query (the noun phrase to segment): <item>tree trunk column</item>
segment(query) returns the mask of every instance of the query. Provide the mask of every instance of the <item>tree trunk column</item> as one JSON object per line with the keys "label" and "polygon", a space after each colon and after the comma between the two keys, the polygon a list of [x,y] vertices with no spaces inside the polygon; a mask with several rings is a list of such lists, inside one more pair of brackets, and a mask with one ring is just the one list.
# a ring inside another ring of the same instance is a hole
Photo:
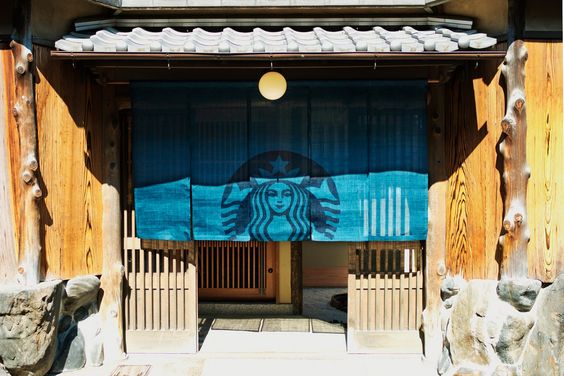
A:
{"label": "tree trunk column", "polygon": [[14,39],[10,44],[15,66],[15,102],[12,110],[18,129],[20,148],[20,175],[22,187],[21,204],[20,208],[21,212],[19,225],[20,233],[20,252],[17,277],[19,283],[27,285],[37,284],[40,280],[40,257],[41,253],[40,234],[40,214],[38,201],[42,196],[42,191],[39,185],[39,180],[37,150],[37,127],[35,109],[32,44],[31,31],[31,0],[21,0],[16,3],[14,15]]}
{"label": "tree trunk column", "polygon": [[103,293],[100,309],[101,322],[103,334],[104,361],[116,361],[124,358],[123,325],[123,286],[124,268],[122,260],[122,241],[120,197],[120,155],[119,151],[120,137],[120,130],[118,116],[111,90],[106,88],[103,93],[104,97],[103,116],[104,152],[104,160],[102,194],[103,205],[102,224],[102,236],[103,258],[101,286]]}
{"label": "tree trunk column", "polygon": [[527,50],[522,40],[517,40],[509,46],[502,68],[502,73],[505,79],[507,88],[507,105],[506,113],[501,123],[505,137],[499,146],[503,161],[504,213],[503,226],[505,233],[500,237],[499,242],[502,249],[502,258],[501,273],[502,277],[528,277],[528,271],[527,247],[530,237],[527,223],[526,206],[527,184],[531,173],[526,161],[526,132],[527,128],[525,98],[525,65],[527,58]]}

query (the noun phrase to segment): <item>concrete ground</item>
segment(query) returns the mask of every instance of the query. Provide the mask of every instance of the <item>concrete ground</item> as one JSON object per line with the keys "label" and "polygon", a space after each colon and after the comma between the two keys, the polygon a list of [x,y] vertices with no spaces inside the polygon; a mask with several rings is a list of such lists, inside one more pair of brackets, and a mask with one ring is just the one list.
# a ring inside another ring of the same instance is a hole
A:
{"label": "concrete ground", "polygon": [[[118,364],[131,365],[150,365],[147,376],[222,376],[226,375],[237,376],[299,376],[303,375],[312,376],[345,376],[357,374],[389,375],[396,376],[416,376],[437,375],[427,368],[419,356],[411,355],[385,355],[286,353],[233,353],[200,353],[193,355],[167,354],[130,354],[128,358]],[[96,368],[86,368],[79,371],[62,373],[66,376],[144,376],[136,373],[126,373],[114,374],[117,364],[107,365]]]}
{"label": "concrete ground", "polygon": [[[330,297],[344,289],[304,289],[304,316],[310,318],[310,331],[285,332],[218,330],[208,327],[200,334],[203,339],[200,351],[196,354],[138,354],[132,353],[123,361],[97,368],[86,368],[79,371],[62,373],[62,376],[146,376],[135,369],[131,372],[113,373],[118,365],[150,365],[147,376],[218,376],[222,375],[239,376],[302,376],[344,376],[356,374],[390,375],[394,376],[413,375],[437,375],[423,363],[421,355],[384,354],[348,354],[346,350],[346,335],[344,330],[331,333],[323,333],[315,332],[313,325],[314,320],[322,320],[337,327],[346,323],[346,313],[337,310],[329,305]],[[296,317],[297,321],[304,318]]]}

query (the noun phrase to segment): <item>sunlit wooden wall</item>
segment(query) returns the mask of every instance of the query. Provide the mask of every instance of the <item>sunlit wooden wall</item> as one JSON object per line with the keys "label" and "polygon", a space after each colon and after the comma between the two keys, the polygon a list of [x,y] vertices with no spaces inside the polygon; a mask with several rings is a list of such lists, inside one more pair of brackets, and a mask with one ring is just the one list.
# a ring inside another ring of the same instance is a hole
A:
{"label": "sunlit wooden wall", "polygon": [[47,273],[47,277],[67,278],[82,274],[101,274],[102,256],[102,206],[101,187],[103,154],[102,149],[102,89],[84,69],[73,68],[71,63],[52,60],[49,56],[49,49],[36,46],[35,51],[39,82],[36,86],[38,137],[41,174],[46,187],[46,195],[41,213],[43,221]]}
{"label": "sunlit wooden wall", "polygon": [[[102,261],[101,228],[102,204],[101,198],[102,138],[102,89],[84,69],[74,68],[71,63],[56,61],[49,58],[49,49],[42,47],[34,47],[34,59],[37,65],[36,106],[38,129],[38,152],[44,198],[41,202],[41,235],[44,252],[42,266],[45,279],[70,277],[83,274],[100,274]],[[10,110],[13,106],[13,63],[10,48],[0,49],[2,70],[3,102],[2,119],[5,123],[3,141],[7,148],[8,172],[2,171],[10,180],[9,187],[2,187],[11,198],[10,207],[0,213],[5,219],[10,211],[10,228],[6,224],[3,231],[14,237],[4,234],[0,251],[3,269],[9,269],[4,262],[10,259],[9,249],[13,249],[14,260],[19,250],[20,184],[18,180],[20,160],[17,130]],[[5,209],[6,203],[0,205]]]}
{"label": "sunlit wooden wall", "polygon": [[[502,162],[496,150],[501,136],[501,123],[505,110],[505,96],[500,78],[500,62],[482,63],[456,72],[447,88],[446,111],[446,151],[448,180],[447,209],[447,233],[446,262],[450,274],[462,274],[467,278],[497,278],[499,254],[497,243],[502,227],[503,205],[500,187]],[[549,283],[564,270],[564,208],[561,199],[564,194],[564,135],[562,113],[562,42],[529,41],[527,45],[529,58],[526,65],[527,133],[527,159],[533,173],[528,185],[527,206],[531,240],[528,249],[529,276]]]}

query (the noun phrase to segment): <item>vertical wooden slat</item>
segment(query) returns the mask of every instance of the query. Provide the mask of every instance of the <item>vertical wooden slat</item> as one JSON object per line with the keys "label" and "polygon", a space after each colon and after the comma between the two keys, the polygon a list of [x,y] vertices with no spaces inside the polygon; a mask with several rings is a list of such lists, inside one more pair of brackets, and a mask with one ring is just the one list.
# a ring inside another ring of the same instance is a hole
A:
{"label": "vertical wooden slat", "polygon": [[401,292],[399,288],[400,267],[399,260],[399,253],[397,247],[394,246],[393,255],[393,262],[394,268],[393,266],[394,285],[393,283],[394,301],[393,313],[394,329],[400,329],[400,317],[401,315],[400,308]]}
{"label": "vertical wooden slat", "polygon": [[155,318],[154,322],[155,322],[156,329],[161,330],[162,328],[162,296],[161,279],[162,271],[161,273],[162,263],[162,252],[159,250],[155,250],[156,256],[156,282],[157,287],[156,291]]}
{"label": "vertical wooden slat", "polygon": [[235,288],[239,288],[241,287],[239,282],[240,280],[240,271],[241,267],[240,258],[240,252],[238,244],[234,244],[235,254],[235,261],[236,259],[235,268],[235,277],[236,275],[235,284]]}
{"label": "vertical wooden slat", "polygon": [[162,250],[163,254],[164,273],[163,275],[164,279],[164,283],[163,302],[161,314],[162,324],[163,329],[168,330],[170,327],[170,317],[169,313],[170,301],[170,285],[169,276],[170,278],[169,251],[167,250]]}
{"label": "vertical wooden slat", "polygon": [[198,290],[196,282],[198,272],[195,267],[195,261],[197,260],[197,256],[195,253],[194,245],[193,241],[190,245],[188,264],[188,288],[190,295],[188,306],[188,315],[187,328],[189,328],[194,339],[193,345],[194,353],[198,348]]}
{"label": "vertical wooden slat", "polygon": [[141,299],[139,304],[138,311],[140,316],[138,325],[139,325],[138,329],[142,330],[146,329],[146,304],[145,306],[146,300],[146,285],[145,281],[146,277],[145,266],[145,258],[146,254],[145,250],[140,250],[139,259],[140,269],[136,277],[140,277],[140,285],[139,294]]}
{"label": "vertical wooden slat", "polygon": [[153,308],[154,304],[153,299],[154,292],[153,291],[153,281],[154,269],[153,258],[154,250],[147,250],[148,262],[148,280],[149,284],[148,291],[148,300],[146,310],[147,316],[146,320],[147,324],[146,329],[149,330],[154,330],[153,321]]}
{"label": "vertical wooden slat", "polygon": [[225,274],[226,272],[225,279],[225,288],[229,288],[230,286],[231,263],[230,261],[231,257],[231,251],[229,245],[226,244],[225,249]]}
{"label": "vertical wooden slat", "polygon": [[414,280],[415,270],[413,267],[413,262],[415,249],[410,249],[410,271],[408,275],[409,303],[408,302],[409,312],[409,324],[408,329],[412,330],[416,329],[415,314],[416,293]]}
{"label": "vertical wooden slat", "polygon": [[173,258],[172,256],[173,266],[173,304],[171,304],[173,315],[172,325],[171,329],[178,330],[179,328],[179,310],[178,287],[178,256],[180,251],[176,249],[172,251]]}
{"label": "vertical wooden slat", "polygon": [[181,322],[181,330],[187,330],[186,323],[187,323],[186,316],[186,305],[187,301],[186,300],[187,289],[186,282],[186,269],[187,251],[182,249],[181,258],[181,262],[180,266],[181,270],[181,308],[180,312]]}
{"label": "vertical wooden slat", "polygon": [[251,247],[246,247],[245,251],[246,257],[246,263],[247,269],[246,273],[247,281],[247,288],[251,288],[252,287],[251,282]]}
{"label": "vertical wooden slat", "polygon": [[132,277],[131,280],[133,284],[131,292],[132,306],[132,313],[131,317],[132,319],[132,330],[138,330],[137,319],[137,303],[138,299],[137,294],[137,266],[136,268],[137,252],[140,250],[134,249],[132,251],[131,265],[132,273],[131,272]]}
{"label": "vertical wooden slat", "polygon": [[368,307],[369,322],[368,327],[369,330],[376,330],[376,298],[375,281],[376,277],[375,270],[373,265],[375,256],[374,247],[370,247],[368,250],[369,262],[368,288],[369,292]]}
{"label": "vertical wooden slat", "polygon": [[216,241],[215,244],[212,263],[214,264],[215,284],[214,288],[219,288],[220,286],[220,275],[221,275],[219,267],[219,255],[221,247],[221,242]]}

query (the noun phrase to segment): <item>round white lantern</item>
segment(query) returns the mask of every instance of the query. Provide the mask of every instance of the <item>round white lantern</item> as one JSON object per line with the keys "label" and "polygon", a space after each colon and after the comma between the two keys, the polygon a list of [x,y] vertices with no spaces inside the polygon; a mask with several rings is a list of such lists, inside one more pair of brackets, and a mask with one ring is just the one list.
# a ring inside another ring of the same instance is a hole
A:
{"label": "round white lantern", "polygon": [[282,97],[285,93],[287,88],[287,84],[286,80],[283,75],[277,72],[273,71],[269,71],[262,76],[259,81],[259,91],[263,97],[269,100],[276,100]]}

